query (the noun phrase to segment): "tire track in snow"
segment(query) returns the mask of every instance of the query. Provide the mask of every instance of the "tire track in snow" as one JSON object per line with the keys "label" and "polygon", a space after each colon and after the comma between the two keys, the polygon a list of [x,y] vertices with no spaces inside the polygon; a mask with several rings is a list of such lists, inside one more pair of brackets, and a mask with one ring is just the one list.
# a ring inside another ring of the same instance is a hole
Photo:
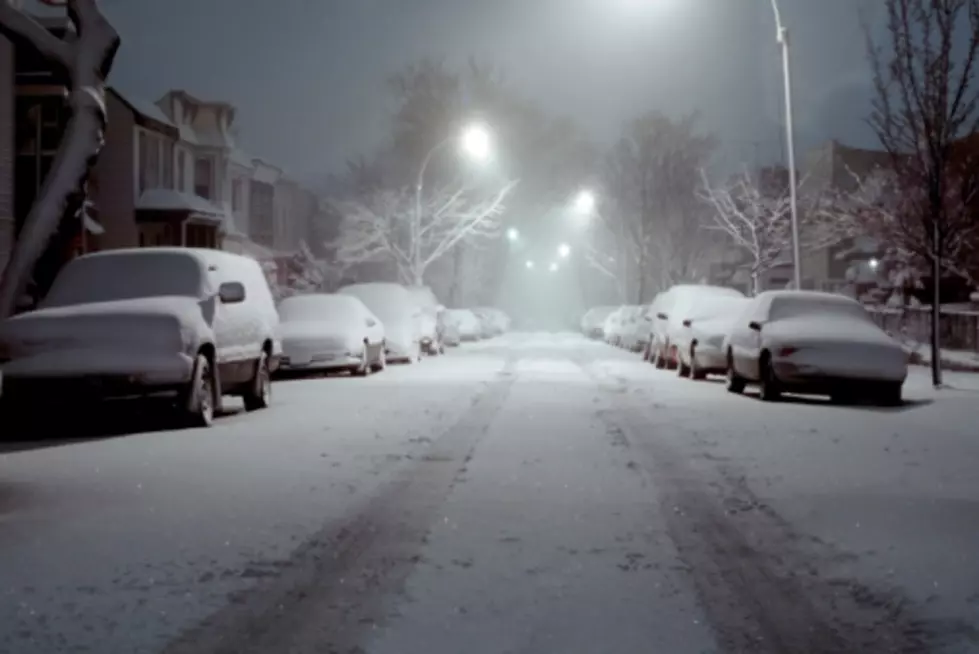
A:
{"label": "tire track in snow", "polygon": [[164,649],[165,654],[239,654],[279,652],[351,653],[364,651],[362,644],[367,633],[381,624],[384,599],[398,594],[418,558],[437,513],[492,421],[505,402],[516,379],[517,358],[512,357],[457,422],[434,441],[423,456],[407,466],[340,525],[329,524],[300,547],[288,561],[278,564],[279,576],[233,597],[227,607],[189,630]]}
{"label": "tire track in snow", "polygon": [[609,410],[597,411],[612,436],[634,452],[639,463],[661,494],[661,509],[671,536],[694,581],[704,609],[714,629],[718,644],[724,652],[823,654],[843,652],[887,652],[907,654],[930,651],[923,624],[907,613],[905,600],[896,593],[875,591],[853,580],[828,579],[820,576],[819,563],[833,553],[817,551],[816,543],[796,533],[776,512],[756,498],[743,479],[733,480],[717,469],[694,469],[691,460],[654,434],[658,426],[646,413],[647,408],[628,396],[625,380],[612,378],[592,362],[580,357],[575,361],[595,380]]}

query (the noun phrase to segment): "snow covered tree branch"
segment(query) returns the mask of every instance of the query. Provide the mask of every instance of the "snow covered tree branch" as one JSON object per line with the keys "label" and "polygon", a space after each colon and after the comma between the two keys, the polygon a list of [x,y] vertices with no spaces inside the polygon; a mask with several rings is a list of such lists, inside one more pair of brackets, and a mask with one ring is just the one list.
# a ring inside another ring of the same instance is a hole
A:
{"label": "snow covered tree branch", "polygon": [[[761,292],[761,280],[765,273],[786,261],[791,255],[792,240],[790,196],[787,173],[781,181],[774,179],[782,176],[769,174],[767,184],[761,179],[765,174],[779,171],[764,171],[756,175],[746,168],[724,185],[712,185],[705,172],[701,171],[703,187],[699,194],[712,209],[711,216],[713,223],[706,228],[723,233],[733,244],[747,255],[754,293]],[[800,245],[807,250],[820,250],[842,241],[850,233],[849,224],[831,209],[832,203],[827,193],[811,191],[803,194],[800,215]],[[804,179],[799,187],[807,187]]]}
{"label": "snow covered tree branch", "polygon": [[103,145],[107,118],[105,92],[105,83],[120,43],[119,35],[100,11],[96,0],[66,0],[67,13],[76,34],[63,40],[56,37],[31,16],[7,0],[0,0],[0,32],[12,40],[33,47],[54,65],[65,70],[68,76],[67,102],[71,110],[71,116],[51,168],[35,203],[30,210],[0,282],[0,319],[14,313],[17,300],[28,284],[33,268],[64,218],[76,218],[84,208],[88,176]]}
{"label": "snow covered tree branch", "polygon": [[473,192],[463,187],[434,192],[425,199],[421,216],[421,225],[416,229],[411,228],[415,215],[415,196],[409,189],[376,191],[363,200],[351,202],[340,207],[343,218],[340,235],[336,243],[338,261],[347,266],[373,261],[387,261],[395,264],[401,282],[422,286],[426,270],[463,242],[474,243],[500,237],[506,199],[516,186],[516,182],[509,182],[494,194],[480,199],[472,199]]}

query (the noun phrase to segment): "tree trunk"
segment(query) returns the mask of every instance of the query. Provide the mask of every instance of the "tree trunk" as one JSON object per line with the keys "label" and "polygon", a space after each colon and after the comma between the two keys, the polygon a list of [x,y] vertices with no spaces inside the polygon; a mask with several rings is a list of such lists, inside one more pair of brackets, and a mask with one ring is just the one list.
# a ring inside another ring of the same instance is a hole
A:
{"label": "tree trunk", "polygon": [[941,282],[941,257],[939,239],[938,223],[936,220],[933,234],[935,243],[934,249],[932,274],[933,278],[933,293],[931,315],[931,368],[933,384],[936,388],[942,386],[942,372],[940,330],[941,300],[940,294]]}
{"label": "tree trunk", "polygon": [[752,294],[756,296],[761,292],[761,283],[760,274],[758,270],[753,270],[751,274],[752,286]]}
{"label": "tree trunk", "polygon": [[53,163],[40,192],[25,221],[0,283],[0,319],[8,317],[14,313],[18,299],[26,289],[35,265],[42,255],[63,219],[79,218],[79,212],[84,209],[88,178],[103,145],[106,120],[105,81],[120,43],[119,36],[98,10],[95,0],[68,0],[68,14],[79,35],[73,40],[60,40],[26,14],[8,5],[2,9],[0,32],[22,38],[53,64],[64,67],[69,73],[69,103],[71,116]]}

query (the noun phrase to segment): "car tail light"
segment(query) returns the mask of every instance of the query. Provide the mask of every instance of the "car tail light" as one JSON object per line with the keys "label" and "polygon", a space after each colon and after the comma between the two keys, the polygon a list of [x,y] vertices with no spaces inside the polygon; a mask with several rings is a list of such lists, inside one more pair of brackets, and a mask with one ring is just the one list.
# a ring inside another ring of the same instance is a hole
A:
{"label": "car tail light", "polygon": [[783,347],[779,349],[778,354],[781,357],[785,357],[790,356],[795,353],[799,351],[799,348],[793,347]]}

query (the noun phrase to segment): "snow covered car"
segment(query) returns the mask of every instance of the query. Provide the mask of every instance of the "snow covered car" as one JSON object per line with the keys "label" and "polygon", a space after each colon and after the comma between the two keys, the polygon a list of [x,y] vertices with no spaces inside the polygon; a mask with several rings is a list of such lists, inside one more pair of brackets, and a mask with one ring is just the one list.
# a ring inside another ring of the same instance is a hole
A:
{"label": "snow covered car", "polygon": [[751,300],[743,297],[734,297],[714,296],[702,301],[694,302],[681,317],[683,328],[676,333],[674,342],[678,359],[678,376],[699,380],[704,379],[709,374],[724,374],[727,369],[727,360],[723,346],[723,341],[732,329],[737,319],[743,312]]}
{"label": "snow covered car", "polygon": [[405,287],[394,283],[379,282],[353,284],[341,288],[338,293],[358,298],[383,324],[386,345],[385,350],[387,361],[398,361],[412,363],[421,360],[423,315],[421,309]]}
{"label": "snow covered car", "polygon": [[625,317],[624,312],[630,307],[620,306],[607,316],[602,327],[605,342],[611,345],[618,346],[621,342],[623,323]]}
{"label": "snow covered car", "polygon": [[0,357],[4,378],[4,400],[19,405],[63,393],[90,400],[172,394],[187,425],[209,426],[220,405],[220,394],[243,396],[246,410],[264,409],[271,401],[270,377],[281,351],[276,335],[278,316],[263,270],[254,259],[216,250],[181,248],[139,248],[91,254],[74,259],[64,267],[38,309],[0,322]]}
{"label": "snow covered car", "polygon": [[777,400],[784,391],[828,395],[837,401],[864,396],[887,405],[900,405],[902,388],[908,372],[908,357],[901,345],[878,327],[864,308],[856,301],[840,295],[808,291],[768,291],[755,297],[738,318],[724,345],[727,358],[728,391],[741,394],[748,382],[759,384],[763,401]]}
{"label": "snow covered car", "polygon": [[591,309],[585,313],[581,320],[581,330],[584,335],[593,339],[604,339],[604,326],[606,319],[619,307],[611,306],[600,306]]}
{"label": "snow covered car", "polygon": [[483,307],[471,308],[471,311],[480,323],[480,338],[486,339],[500,335],[502,332],[499,327],[498,320],[492,310]]}
{"label": "snow covered car", "polygon": [[379,319],[357,298],[349,295],[312,294],[292,296],[281,301],[279,307],[279,332],[282,344],[281,370],[294,372],[317,370],[348,370],[352,375],[365,376],[374,371],[384,370],[386,364],[384,328]]}
{"label": "snow covered car", "polygon": [[684,329],[683,322],[689,307],[696,302],[706,301],[716,297],[738,297],[743,298],[744,294],[737,290],[724,287],[705,285],[676,285],[658,296],[651,307],[652,321],[649,349],[645,358],[653,362],[657,368],[675,369],[678,365],[677,350],[674,341],[678,334]]}
{"label": "snow covered car", "polygon": [[413,300],[421,311],[421,346],[424,352],[431,355],[436,355],[444,352],[440,328],[439,315],[444,309],[432,290],[426,286],[409,286],[407,289]]}
{"label": "snow covered car", "polygon": [[444,346],[455,347],[460,345],[462,338],[460,329],[456,320],[454,319],[450,310],[442,310],[439,314],[438,320],[440,329],[442,336],[442,342]]}
{"label": "snow covered car", "polygon": [[475,341],[481,339],[482,329],[482,324],[477,317],[472,311],[465,309],[451,309],[447,311],[447,320],[453,324],[458,331],[461,341]]}
{"label": "snow covered car", "polygon": [[646,313],[648,306],[631,306],[623,309],[619,343],[620,347],[633,352],[640,352],[645,348],[649,334],[651,319]]}

